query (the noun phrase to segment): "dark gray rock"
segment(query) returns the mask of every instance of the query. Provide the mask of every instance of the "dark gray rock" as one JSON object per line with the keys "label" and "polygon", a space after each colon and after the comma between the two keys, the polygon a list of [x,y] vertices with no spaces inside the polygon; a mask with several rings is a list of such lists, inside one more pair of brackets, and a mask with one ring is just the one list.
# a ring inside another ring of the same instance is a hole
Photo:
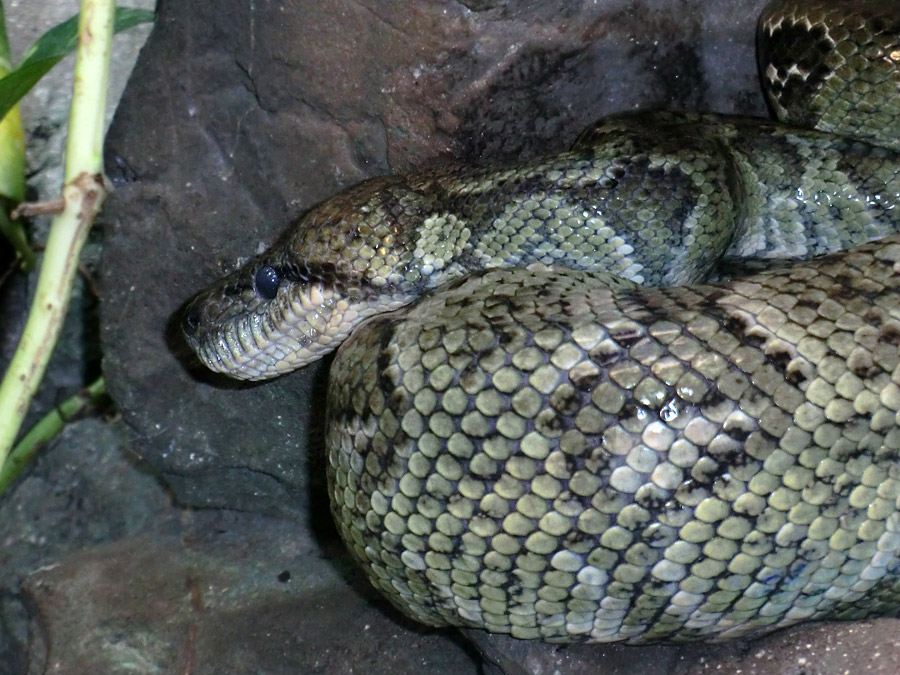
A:
{"label": "dark gray rock", "polygon": [[562,646],[523,641],[479,631],[465,631],[484,658],[486,675],[710,675],[728,673],[747,675],[841,675],[869,673],[876,675],[892,675],[900,671],[900,619],[878,619],[858,622],[832,622],[799,626],[758,639],[734,643],[636,647],[624,645],[582,645]]}
{"label": "dark gray rock", "polygon": [[108,424],[93,418],[70,424],[36,462],[0,499],[0,674],[21,675],[29,658],[28,614],[22,602],[22,580],[35,570],[53,565],[74,552],[141,532],[166,530],[172,523],[173,512],[167,492],[128,453],[125,427],[121,422]]}
{"label": "dark gray rock", "polygon": [[479,631],[465,631],[466,636],[473,642],[484,660],[486,675],[670,675],[682,654],[683,648],[667,646],[634,647],[623,645],[552,645],[538,642],[518,640],[502,635],[494,635]]}
{"label": "dark gray rock", "polygon": [[893,675],[900,672],[900,620],[891,618],[846,623],[834,622],[800,626],[739,646],[732,646],[722,653],[712,653],[695,661],[684,671],[685,675],[709,675],[732,672],[744,675]]}

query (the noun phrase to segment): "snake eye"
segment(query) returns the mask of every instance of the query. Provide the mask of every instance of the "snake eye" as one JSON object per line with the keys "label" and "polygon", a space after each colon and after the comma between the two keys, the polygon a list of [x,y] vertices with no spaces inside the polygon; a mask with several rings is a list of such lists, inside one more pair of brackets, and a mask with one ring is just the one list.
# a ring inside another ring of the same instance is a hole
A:
{"label": "snake eye", "polygon": [[257,292],[265,299],[270,300],[275,298],[280,284],[280,279],[278,271],[274,268],[270,266],[264,266],[257,271],[255,275],[255,284]]}

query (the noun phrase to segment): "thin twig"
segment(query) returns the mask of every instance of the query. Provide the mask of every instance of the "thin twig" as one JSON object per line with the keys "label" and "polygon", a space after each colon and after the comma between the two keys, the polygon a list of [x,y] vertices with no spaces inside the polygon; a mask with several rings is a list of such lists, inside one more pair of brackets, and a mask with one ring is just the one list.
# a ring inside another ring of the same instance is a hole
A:
{"label": "thin twig", "polygon": [[34,202],[23,202],[13,209],[10,215],[13,220],[17,220],[23,217],[32,217],[40,215],[56,215],[62,213],[65,206],[64,198],[60,197],[53,200]]}
{"label": "thin twig", "polygon": [[34,459],[38,452],[63,429],[66,424],[100,403],[106,393],[105,381],[101,377],[74,395],[65,400],[41,418],[23,437],[11,451],[0,472],[0,494],[8,487]]}

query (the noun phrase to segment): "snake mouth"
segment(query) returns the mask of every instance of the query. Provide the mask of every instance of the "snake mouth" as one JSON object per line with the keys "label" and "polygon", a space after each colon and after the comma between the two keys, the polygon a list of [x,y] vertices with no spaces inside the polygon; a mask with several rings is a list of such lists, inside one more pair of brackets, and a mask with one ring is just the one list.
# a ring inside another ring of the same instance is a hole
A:
{"label": "snake mouth", "polygon": [[251,381],[265,380],[291,372],[321,358],[337,348],[361,322],[373,315],[397,309],[411,302],[413,297],[406,294],[390,294],[377,300],[331,285],[285,283],[271,300],[262,300],[257,297],[247,303],[247,294],[237,293],[232,286],[227,292],[220,284],[196,296],[186,307],[182,316],[182,329],[188,343],[201,362],[209,369],[233,378]]}

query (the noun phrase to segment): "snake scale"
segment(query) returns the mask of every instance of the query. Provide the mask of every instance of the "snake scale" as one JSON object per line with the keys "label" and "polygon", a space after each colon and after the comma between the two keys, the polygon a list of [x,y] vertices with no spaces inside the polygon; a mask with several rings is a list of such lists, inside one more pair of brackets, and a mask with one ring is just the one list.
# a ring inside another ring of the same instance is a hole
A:
{"label": "snake scale", "polygon": [[[463,626],[547,641],[646,642],[724,639],[758,633],[810,619],[858,617],[895,612],[900,602],[900,208],[900,152],[897,104],[900,17],[888,2],[773,2],[760,21],[762,74],[775,111],[798,126],[761,120],[663,112],[611,117],[586,130],[569,151],[507,167],[452,168],[370,180],[316,206],[267,251],[192,300],[184,314],[184,333],[201,360],[212,369],[243,379],[265,379],[297,368],[342,345],[331,369],[328,399],[329,492],[339,532],[373,584],[402,611],[424,624]],[[743,265],[753,274],[724,276]]]}

